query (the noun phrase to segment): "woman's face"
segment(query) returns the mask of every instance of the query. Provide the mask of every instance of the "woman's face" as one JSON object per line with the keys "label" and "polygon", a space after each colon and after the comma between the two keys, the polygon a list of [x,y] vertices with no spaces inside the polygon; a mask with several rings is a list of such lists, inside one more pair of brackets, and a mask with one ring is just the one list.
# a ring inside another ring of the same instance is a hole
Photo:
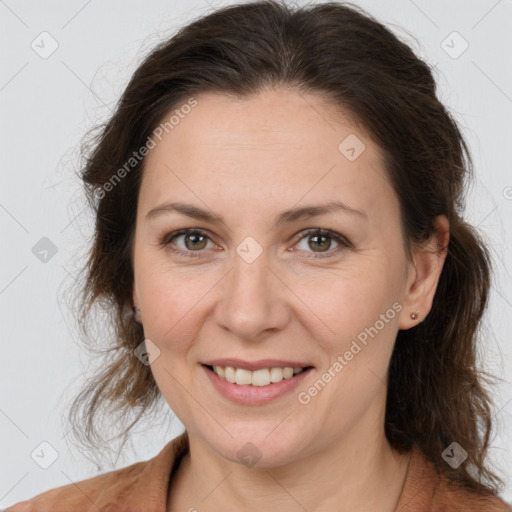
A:
{"label": "woman's face", "polygon": [[[273,89],[242,100],[218,94],[196,96],[197,104],[164,134],[147,156],[138,205],[134,251],[134,303],[138,306],[150,357],[152,373],[163,396],[190,434],[228,460],[243,462],[249,458],[263,466],[280,465],[344,439],[357,444],[382,433],[386,391],[386,374],[397,330],[412,326],[407,296],[415,277],[415,268],[406,260],[401,232],[398,200],[386,176],[378,148],[361,129],[335,112],[320,96]],[[255,386],[226,382],[204,365],[223,359],[221,366],[236,366],[263,370],[256,373],[238,371],[234,378],[255,382]],[[265,385],[271,375],[276,381],[284,376],[277,370],[264,370],[284,366],[311,367],[308,372]],[[283,214],[307,206],[327,210],[320,214]],[[179,212],[171,204],[188,205],[190,216]],[[201,231],[196,233],[172,234],[186,229]],[[194,216],[201,210],[213,218]],[[327,231],[314,234],[316,227]],[[329,212],[326,206],[338,202]]]}

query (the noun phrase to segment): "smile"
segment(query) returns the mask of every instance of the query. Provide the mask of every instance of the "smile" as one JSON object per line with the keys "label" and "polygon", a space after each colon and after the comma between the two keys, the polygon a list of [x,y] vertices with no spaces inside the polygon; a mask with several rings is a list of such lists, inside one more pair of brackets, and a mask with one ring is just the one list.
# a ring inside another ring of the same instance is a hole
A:
{"label": "smile", "polygon": [[280,382],[285,379],[289,379],[305,370],[305,368],[298,367],[294,368],[290,367],[286,367],[282,368],[278,367],[259,369],[255,371],[251,371],[246,369],[229,366],[212,366],[208,367],[221,378],[230,383],[241,385],[264,386]]}
{"label": "smile", "polygon": [[201,367],[212,385],[213,389],[223,397],[238,404],[255,406],[265,404],[284,397],[295,389],[315,368],[311,366],[303,367],[278,367],[260,368],[253,371],[232,366],[208,365],[202,364]]}

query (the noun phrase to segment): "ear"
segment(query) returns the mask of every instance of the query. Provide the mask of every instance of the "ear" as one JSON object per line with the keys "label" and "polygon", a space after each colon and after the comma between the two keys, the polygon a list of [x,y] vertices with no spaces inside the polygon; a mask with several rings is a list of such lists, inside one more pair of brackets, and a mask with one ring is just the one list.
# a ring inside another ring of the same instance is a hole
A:
{"label": "ear", "polygon": [[134,319],[139,323],[141,323],[141,314],[138,295],[136,289],[135,281],[132,286],[132,302],[134,309]]}
{"label": "ear", "polygon": [[[449,222],[445,214],[435,218],[435,230],[429,240],[414,250],[413,260],[410,264],[403,303],[404,307],[399,322],[399,329],[405,330],[413,327],[425,319],[432,307],[433,300],[447,253],[449,238]],[[415,312],[419,314],[416,319],[412,319],[410,315]]]}

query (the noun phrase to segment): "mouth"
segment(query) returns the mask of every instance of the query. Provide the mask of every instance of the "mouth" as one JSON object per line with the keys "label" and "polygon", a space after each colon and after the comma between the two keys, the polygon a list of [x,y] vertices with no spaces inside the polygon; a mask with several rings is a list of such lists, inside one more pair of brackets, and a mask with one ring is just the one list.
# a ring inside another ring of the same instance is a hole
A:
{"label": "mouth", "polygon": [[202,366],[225,382],[241,386],[262,387],[275,385],[284,380],[291,379],[314,368],[313,366],[272,366],[264,367],[252,370],[238,366],[222,365],[215,365],[203,364]]}

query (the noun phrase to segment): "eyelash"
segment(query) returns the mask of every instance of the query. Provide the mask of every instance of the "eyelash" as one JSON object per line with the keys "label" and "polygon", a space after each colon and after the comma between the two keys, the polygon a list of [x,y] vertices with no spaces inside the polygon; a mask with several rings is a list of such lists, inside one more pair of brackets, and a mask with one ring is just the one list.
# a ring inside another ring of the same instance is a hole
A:
{"label": "eyelash", "polygon": [[[327,236],[341,245],[332,251],[324,253],[317,253],[312,256],[306,256],[307,259],[316,259],[332,257],[342,250],[340,249],[352,247],[352,244],[343,236],[331,230],[316,228],[311,228],[300,233],[301,235],[297,242],[298,243],[309,236],[313,235],[322,236]],[[192,258],[201,257],[203,251],[186,251],[177,248],[171,244],[171,240],[183,235],[192,234],[203,236],[210,239],[207,233],[199,229],[190,228],[188,229],[183,229],[164,236],[159,245],[163,246],[172,252]]]}

